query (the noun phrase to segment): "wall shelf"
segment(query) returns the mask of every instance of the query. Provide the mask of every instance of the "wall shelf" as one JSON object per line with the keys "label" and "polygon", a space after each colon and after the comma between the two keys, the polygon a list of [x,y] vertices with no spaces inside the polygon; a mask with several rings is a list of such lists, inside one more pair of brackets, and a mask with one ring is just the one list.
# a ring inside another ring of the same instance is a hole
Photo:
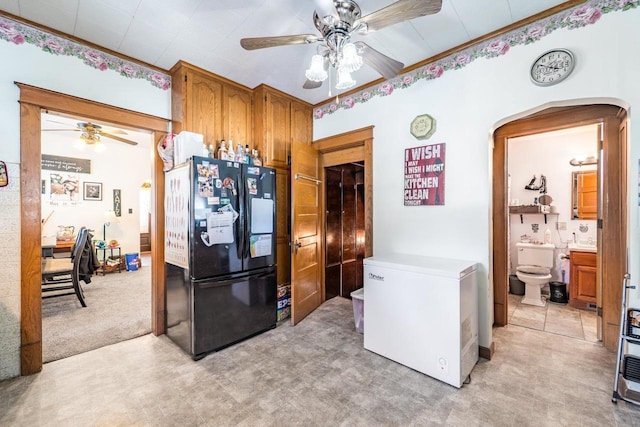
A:
{"label": "wall shelf", "polygon": [[518,214],[520,217],[520,221],[523,225],[523,215],[541,214],[544,215],[544,221],[547,225],[547,215],[558,215],[558,212],[542,212],[542,208],[541,205],[524,205],[520,206],[509,206],[509,214]]}

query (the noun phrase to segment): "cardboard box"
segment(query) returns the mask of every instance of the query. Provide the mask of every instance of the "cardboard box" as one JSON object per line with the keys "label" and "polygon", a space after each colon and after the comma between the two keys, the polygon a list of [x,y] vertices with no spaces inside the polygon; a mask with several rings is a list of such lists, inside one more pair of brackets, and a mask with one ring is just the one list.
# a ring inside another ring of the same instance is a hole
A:
{"label": "cardboard box", "polygon": [[277,288],[277,298],[278,300],[284,297],[290,296],[291,294],[291,285],[289,284],[279,284]]}
{"label": "cardboard box", "polygon": [[291,284],[279,284],[277,288],[277,321],[280,321],[290,317],[291,311]]}
{"label": "cardboard box", "polygon": [[281,321],[286,319],[290,317],[291,312],[290,311],[290,307],[286,307],[286,308],[277,311],[277,321]]}

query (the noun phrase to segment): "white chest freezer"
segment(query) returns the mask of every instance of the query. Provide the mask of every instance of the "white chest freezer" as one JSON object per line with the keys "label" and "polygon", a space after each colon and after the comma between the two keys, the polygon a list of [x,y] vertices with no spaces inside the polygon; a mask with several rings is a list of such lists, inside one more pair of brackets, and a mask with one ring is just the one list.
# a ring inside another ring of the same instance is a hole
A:
{"label": "white chest freezer", "polygon": [[401,254],[369,257],[364,260],[364,348],[369,350],[420,372],[459,388],[469,376],[479,357],[478,338],[477,262]]}

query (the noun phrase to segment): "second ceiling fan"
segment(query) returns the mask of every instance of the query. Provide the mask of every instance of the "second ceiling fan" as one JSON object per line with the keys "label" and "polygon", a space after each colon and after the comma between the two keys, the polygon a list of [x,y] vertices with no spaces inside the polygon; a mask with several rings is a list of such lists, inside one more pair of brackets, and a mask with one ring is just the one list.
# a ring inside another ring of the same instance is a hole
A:
{"label": "second ceiling fan", "polygon": [[100,143],[102,136],[131,145],[138,145],[138,143],[134,141],[115,135],[113,133],[127,134],[124,131],[117,129],[110,131],[105,131],[101,125],[96,124],[89,122],[78,122],[76,129],[43,129],[43,131],[77,131],[81,132],[80,138],[87,144],[91,145],[93,144]]}
{"label": "second ceiling fan", "polygon": [[361,16],[361,9],[354,0],[315,0],[316,8],[313,15],[313,23],[322,36],[306,34],[250,38],[243,38],[240,42],[244,49],[249,50],[288,45],[310,44],[317,42],[325,42],[318,46],[317,54],[313,56],[311,66],[305,73],[307,79],[303,87],[307,89],[319,88],[328,77],[327,66],[332,66],[338,73],[337,89],[347,89],[357,84],[351,77],[351,72],[358,70],[364,62],[387,79],[394,78],[405,65],[383,54],[362,41],[351,42],[351,37],[355,34],[365,35],[394,24],[439,12],[442,5],[442,0],[399,0],[386,7],[365,16]]}

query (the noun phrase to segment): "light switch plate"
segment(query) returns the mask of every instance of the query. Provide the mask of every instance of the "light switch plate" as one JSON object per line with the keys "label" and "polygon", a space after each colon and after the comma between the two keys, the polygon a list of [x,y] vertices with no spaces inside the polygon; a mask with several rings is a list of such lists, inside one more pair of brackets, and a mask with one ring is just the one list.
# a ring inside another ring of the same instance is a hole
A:
{"label": "light switch plate", "polygon": [[557,222],[557,230],[566,230],[567,228],[567,223],[565,222]]}

